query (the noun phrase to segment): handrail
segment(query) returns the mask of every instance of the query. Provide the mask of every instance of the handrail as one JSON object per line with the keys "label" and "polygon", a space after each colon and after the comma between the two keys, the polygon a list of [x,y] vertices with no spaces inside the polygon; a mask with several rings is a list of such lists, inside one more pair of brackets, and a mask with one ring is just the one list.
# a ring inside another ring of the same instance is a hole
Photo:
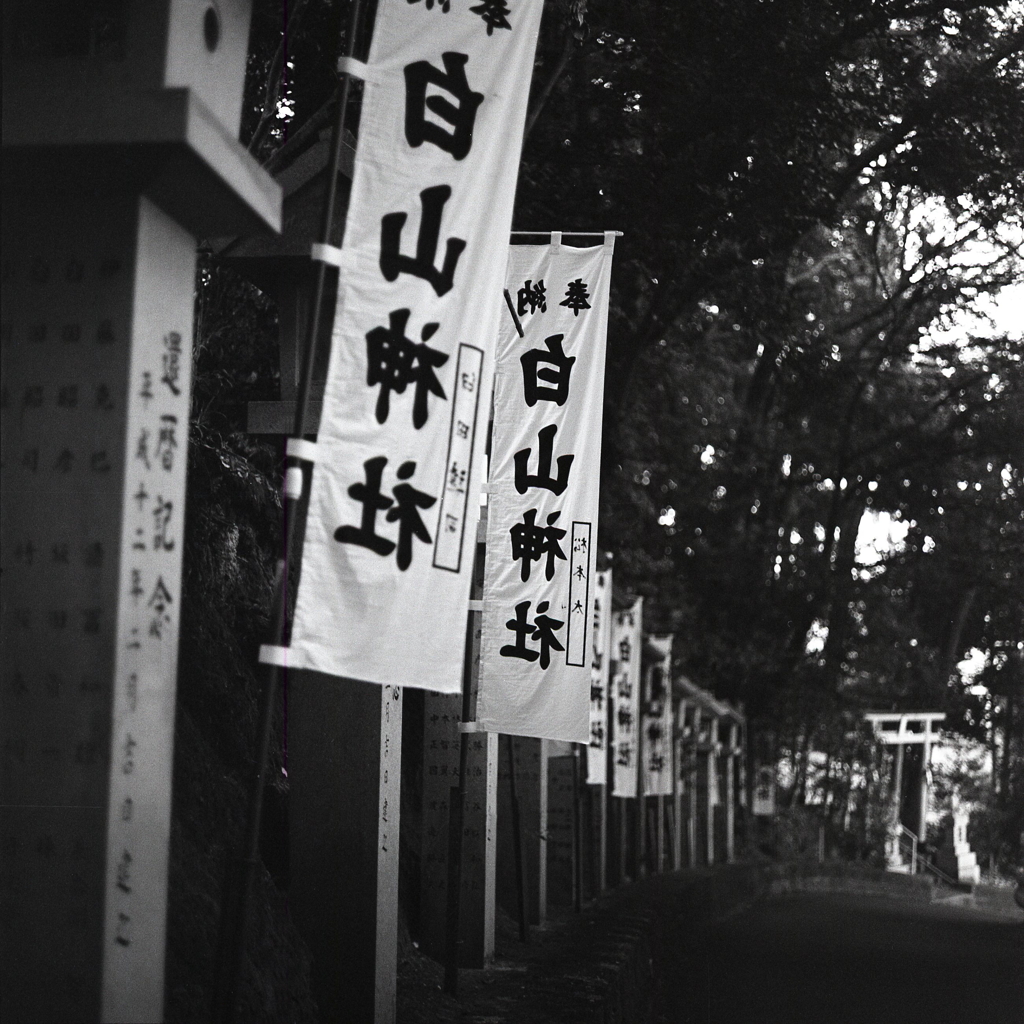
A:
{"label": "handrail", "polygon": [[923,857],[918,858],[917,853],[918,838],[916,834],[901,823],[898,838],[902,844],[909,839],[911,848],[911,874],[917,874],[919,869],[932,873],[938,879],[955,888],[960,888],[963,884]]}
{"label": "handrail", "polygon": [[933,864],[927,861],[922,860],[922,867],[933,874],[942,881],[951,886],[957,888],[961,887],[965,884],[955,879]]}
{"label": "handrail", "polygon": [[917,874],[917,854],[918,836],[911,830],[901,823],[899,826],[900,831],[897,835],[900,842],[909,837],[911,844],[911,874]]}

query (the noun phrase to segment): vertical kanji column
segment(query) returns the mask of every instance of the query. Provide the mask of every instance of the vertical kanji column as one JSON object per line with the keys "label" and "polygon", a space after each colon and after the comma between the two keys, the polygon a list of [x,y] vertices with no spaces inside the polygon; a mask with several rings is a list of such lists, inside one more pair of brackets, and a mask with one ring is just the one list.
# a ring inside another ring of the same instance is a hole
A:
{"label": "vertical kanji column", "polygon": [[[450,799],[452,787],[459,782],[461,695],[425,694],[422,823],[420,857],[420,928],[423,950],[437,961],[444,961],[446,930]],[[469,747],[465,785],[460,905],[459,966],[466,968],[480,968],[494,958],[494,940],[497,773],[497,733],[472,733],[468,738]]]}
{"label": "vertical kanji column", "polygon": [[[515,765],[524,858],[527,918],[530,924],[542,924],[546,917],[547,889],[547,865],[544,841],[547,828],[547,787],[546,741],[523,737],[510,737]],[[515,838],[512,829],[511,797],[508,761],[502,756],[498,766],[498,816],[497,901],[514,918],[518,913],[514,846]]]}
{"label": "vertical kanji column", "polygon": [[559,754],[548,759],[548,819],[546,853],[548,903],[553,906],[571,906],[573,902],[576,866],[573,853],[574,835],[574,756],[570,754]]}
{"label": "vertical kanji column", "polygon": [[2,301],[2,589],[0,715],[0,901],[0,1019],[59,1021],[156,1021],[162,1019],[168,850],[189,411],[196,235],[277,228],[280,192],[237,142],[250,9],[244,2],[207,3],[111,4],[102,17],[26,4],[4,9]]}

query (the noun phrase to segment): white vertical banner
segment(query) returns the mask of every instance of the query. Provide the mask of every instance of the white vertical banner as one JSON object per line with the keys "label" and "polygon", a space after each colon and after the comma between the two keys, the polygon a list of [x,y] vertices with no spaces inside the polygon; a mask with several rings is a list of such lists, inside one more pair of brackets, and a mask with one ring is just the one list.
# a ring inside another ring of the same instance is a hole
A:
{"label": "white vertical banner", "polygon": [[562,246],[557,234],[550,245],[510,247],[506,280],[524,334],[521,338],[509,311],[501,318],[496,361],[478,719],[486,731],[589,743],[593,600],[595,576],[607,311],[614,233],[608,232],[603,246],[581,248]]}
{"label": "white vertical banner", "polygon": [[645,638],[645,645],[651,661],[644,672],[643,715],[643,757],[645,774],[643,792],[645,796],[667,796],[672,794],[672,739],[673,727],[672,704],[672,635],[651,635]]}
{"label": "white vertical banner", "polygon": [[637,597],[631,607],[613,613],[611,635],[613,671],[610,689],[613,701],[612,708],[613,795],[619,797],[635,797],[638,793],[638,754],[642,640],[642,597]]}
{"label": "white vertical banner", "polygon": [[776,768],[774,764],[756,766],[754,777],[753,810],[753,815],[767,816],[774,815],[776,808]]}
{"label": "white vertical banner", "polygon": [[366,79],[330,357],[288,664],[368,681],[450,692],[460,691],[467,608],[498,318],[504,311],[502,288],[525,114],[542,0],[519,0],[514,4],[410,4],[403,0],[380,0],[367,67],[350,69]]}
{"label": "white vertical banner", "polygon": [[607,783],[607,766],[609,697],[612,597],[612,569],[596,573],[593,604],[592,648],[590,704],[590,735],[587,760],[587,783],[603,785]]}

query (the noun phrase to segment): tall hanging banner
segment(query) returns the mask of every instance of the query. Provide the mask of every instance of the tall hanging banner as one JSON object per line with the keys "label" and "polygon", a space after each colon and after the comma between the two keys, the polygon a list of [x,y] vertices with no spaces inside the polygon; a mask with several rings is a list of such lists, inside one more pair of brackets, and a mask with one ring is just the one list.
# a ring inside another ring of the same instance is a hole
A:
{"label": "tall hanging banner", "polygon": [[614,233],[607,232],[602,247],[564,247],[557,232],[546,246],[512,246],[508,256],[507,291],[514,297],[525,337],[520,337],[511,316],[501,318],[496,361],[480,678],[477,719],[486,731],[589,743],[592,604],[595,573],[607,311]]}
{"label": "tall hanging banner", "polygon": [[644,796],[668,796],[672,794],[672,647],[673,637],[669,635],[650,635],[644,640],[647,648],[653,655],[651,664],[645,673],[645,691],[643,695],[643,756],[645,773],[643,790]]}
{"label": "tall hanging banner", "polygon": [[612,695],[613,737],[612,741],[613,763],[613,795],[619,797],[635,797],[638,793],[638,752],[642,638],[642,597],[637,597],[631,607],[613,613],[611,638],[613,669],[610,691]]}
{"label": "tall hanging banner", "polygon": [[368,65],[346,67],[366,82],[340,276],[336,315],[288,664],[340,676],[447,692],[459,692],[493,362],[516,178],[542,2],[423,4],[380,0]]}
{"label": "tall hanging banner", "polygon": [[612,569],[596,573],[593,608],[591,684],[590,697],[590,734],[587,762],[587,783],[602,785],[607,783],[607,766],[610,660],[612,601]]}

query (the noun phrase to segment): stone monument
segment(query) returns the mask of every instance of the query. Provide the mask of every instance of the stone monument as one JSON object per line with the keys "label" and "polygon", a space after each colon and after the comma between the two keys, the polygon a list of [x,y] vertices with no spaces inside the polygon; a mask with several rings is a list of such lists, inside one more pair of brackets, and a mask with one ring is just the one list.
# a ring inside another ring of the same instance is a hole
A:
{"label": "stone monument", "polygon": [[167,863],[197,236],[279,228],[280,191],[237,142],[249,25],[247,1],[127,0],[120,3],[6,4],[3,15],[2,448],[2,754],[0,840],[3,862],[0,1017],[5,1020],[157,1021],[162,1018]]}

